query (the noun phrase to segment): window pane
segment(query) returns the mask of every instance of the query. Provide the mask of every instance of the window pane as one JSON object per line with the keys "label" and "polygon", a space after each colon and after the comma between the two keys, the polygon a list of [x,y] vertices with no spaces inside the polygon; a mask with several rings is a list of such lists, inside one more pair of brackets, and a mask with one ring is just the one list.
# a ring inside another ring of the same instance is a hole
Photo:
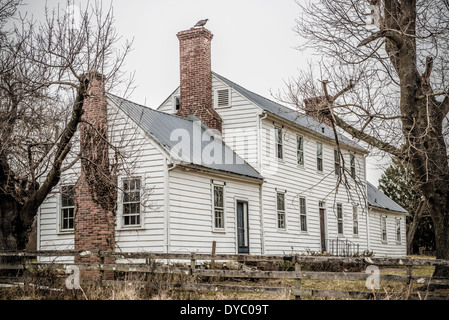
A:
{"label": "window pane", "polygon": [[307,231],[306,216],[302,216],[300,217],[301,219],[301,231]]}
{"label": "window pane", "polygon": [[321,143],[317,143],[317,156],[318,158],[322,158],[322,145]]}
{"label": "window pane", "polygon": [[223,206],[223,187],[219,186],[214,186],[214,207],[217,207],[222,208]]}
{"label": "window pane", "polygon": [[352,178],[355,178],[356,173],[355,166],[355,157],[352,153],[350,156],[350,160],[351,174]]}
{"label": "window pane", "polygon": [[334,149],[334,163],[335,175],[339,175],[340,172],[339,167],[340,169],[339,158],[338,150]]}
{"label": "window pane", "polygon": [[66,186],[61,186],[61,201],[60,218],[61,222],[60,226],[61,230],[68,230],[74,228],[74,185],[70,185]]}
{"label": "window pane", "polygon": [[304,163],[303,143],[303,137],[301,136],[297,136],[297,163],[301,165],[305,164]]}
{"label": "window pane", "polygon": [[342,204],[337,204],[337,210],[338,228],[338,232],[339,234],[343,234],[343,211]]}
{"label": "window pane", "polygon": [[74,206],[74,186],[72,185],[68,186],[62,186],[61,191],[62,195],[61,193],[62,198],[61,199],[62,207],[69,207]]}
{"label": "window pane", "polygon": [[285,228],[285,213],[283,212],[278,212],[278,228]]}
{"label": "window pane", "polygon": [[275,134],[276,150],[276,154],[277,158],[282,159],[283,157],[283,145],[282,128],[275,128]]}
{"label": "window pane", "polygon": [[215,212],[215,228],[224,228],[223,210],[216,209]]}
{"label": "window pane", "polygon": [[285,210],[285,206],[284,195],[283,193],[277,193],[277,209],[280,210],[284,211]]}

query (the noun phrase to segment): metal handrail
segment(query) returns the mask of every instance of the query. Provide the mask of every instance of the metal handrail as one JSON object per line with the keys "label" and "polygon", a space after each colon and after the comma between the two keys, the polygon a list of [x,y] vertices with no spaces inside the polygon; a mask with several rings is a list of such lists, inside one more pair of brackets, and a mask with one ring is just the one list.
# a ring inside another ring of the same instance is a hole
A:
{"label": "metal handrail", "polygon": [[355,243],[352,242],[347,239],[341,239],[338,238],[334,239],[327,239],[327,245],[328,253],[329,253],[334,256],[339,256],[348,257],[360,254],[359,248],[360,250],[360,248],[359,244]]}

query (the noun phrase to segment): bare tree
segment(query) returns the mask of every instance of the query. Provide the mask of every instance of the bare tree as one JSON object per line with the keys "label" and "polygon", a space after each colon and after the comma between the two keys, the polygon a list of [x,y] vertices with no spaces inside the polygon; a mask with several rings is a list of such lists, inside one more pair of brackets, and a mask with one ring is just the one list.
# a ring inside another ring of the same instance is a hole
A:
{"label": "bare tree", "polygon": [[[18,20],[13,29],[8,29],[9,35],[2,38],[0,72],[0,249],[24,249],[32,223],[39,207],[60,179],[62,173],[78,160],[80,155],[76,152],[72,155],[73,161],[67,165],[65,161],[72,151],[78,126],[82,122],[83,102],[88,96],[89,72],[93,70],[103,75],[108,89],[117,87],[126,80],[124,74],[120,70],[131,47],[131,42],[120,43],[121,39],[114,28],[114,19],[112,9],[104,10],[99,3],[89,4],[82,10],[68,0],[65,8],[45,9],[45,20],[40,23],[22,15],[17,17],[16,9],[20,1],[0,1],[0,13],[2,32],[6,21],[14,16]],[[75,12],[67,8],[77,8]],[[4,6],[10,11],[3,10]]]}
{"label": "bare tree", "polygon": [[[447,122],[446,117],[449,111],[449,85],[447,72],[449,65],[449,9],[447,1],[427,0],[378,0],[362,1],[340,0],[322,0],[318,1],[296,1],[302,11],[294,30],[307,42],[300,48],[313,50],[320,55],[319,76],[314,67],[311,72],[303,72],[298,78],[288,83],[284,98],[303,110],[313,113],[317,118],[329,120],[332,125],[373,148],[391,155],[413,170],[415,180],[434,221],[437,258],[449,259],[449,169],[445,136]],[[322,97],[312,110],[307,110],[302,100],[318,96]],[[437,268],[434,275],[449,277],[448,268]]]}

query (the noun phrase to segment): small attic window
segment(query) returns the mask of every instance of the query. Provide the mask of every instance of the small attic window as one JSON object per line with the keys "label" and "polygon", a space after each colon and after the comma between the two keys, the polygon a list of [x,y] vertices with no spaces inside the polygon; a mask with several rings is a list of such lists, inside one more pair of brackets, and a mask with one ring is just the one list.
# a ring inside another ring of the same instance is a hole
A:
{"label": "small attic window", "polygon": [[173,95],[173,100],[172,105],[173,103],[173,112],[177,112],[179,110],[180,106],[180,97],[179,95],[175,95],[174,97]]}
{"label": "small attic window", "polygon": [[231,107],[230,106],[230,89],[220,89],[215,91],[214,100],[214,104],[215,108]]}

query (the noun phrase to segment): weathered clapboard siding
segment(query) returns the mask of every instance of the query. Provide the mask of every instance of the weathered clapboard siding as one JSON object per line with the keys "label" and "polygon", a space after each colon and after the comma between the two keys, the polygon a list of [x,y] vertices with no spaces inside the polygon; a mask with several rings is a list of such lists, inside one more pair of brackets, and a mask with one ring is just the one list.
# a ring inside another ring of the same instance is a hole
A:
{"label": "weathered clapboard siding", "polygon": [[176,113],[173,104],[173,96],[181,94],[180,93],[180,88],[178,87],[157,109],[159,111],[167,113],[172,114]]}
{"label": "weathered clapboard siding", "polygon": [[[371,208],[369,213],[370,235],[370,248],[374,253],[374,257],[385,257],[398,258],[405,257],[407,253],[406,250],[406,228],[405,215],[379,210],[375,208]],[[386,215],[387,238],[386,242],[382,241],[381,222],[381,217]],[[401,240],[398,244],[396,240],[396,219],[400,219],[401,223]]]}
{"label": "weathered clapboard siding", "polygon": [[125,160],[125,165],[119,175],[119,186],[122,186],[122,179],[130,177],[139,177],[141,181],[141,226],[135,228],[125,227],[122,225],[121,206],[122,192],[118,192],[118,208],[116,228],[116,250],[121,251],[145,251],[163,252],[164,242],[164,182],[165,156],[156,143],[151,140],[136,124],[115,107],[115,113],[111,112],[111,117],[114,117],[114,131],[115,133],[113,141],[114,145],[121,145],[123,152],[128,153],[129,158]]}
{"label": "weathered clapboard siding", "polygon": [[[158,252],[163,251],[164,228],[164,165],[165,157],[157,147],[143,132],[138,126],[110,104],[108,111],[108,119],[111,129],[109,134],[112,144],[119,149],[121,154],[125,159],[124,164],[120,167],[118,181],[120,187],[123,178],[130,177],[140,177],[142,182],[142,224],[140,228],[122,228],[121,223],[120,207],[122,192],[118,192],[118,209],[116,228],[116,250],[123,251],[137,251],[144,250]],[[74,249],[74,232],[60,232],[59,217],[60,186],[59,184],[40,207],[39,226],[39,250],[59,250]],[[69,172],[64,174],[61,179],[61,184],[68,183],[75,184],[80,168],[78,163]],[[65,163],[70,163],[71,159],[67,159]]]}
{"label": "weathered clapboard siding", "polygon": [[[280,254],[292,252],[321,251],[320,240],[319,201],[326,201],[326,238],[344,238],[361,245],[362,251],[366,246],[366,211],[359,210],[359,236],[354,238],[352,230],[352,204],[342,186],[337,194],[335,190],[337,178],[334,172],[334,146],[324,139],[319,141],[323,144],[323,174],[316,171],[316,145],[317,139],[300,130],[273,120],[269,117],[262,122],[262,156],[263,166],[262,175],[267,179],[263,186],[263,199],[265,242],[265,254]],[[277,229],[276,192],[285,192],[286,204],[286,229]],[[283,134],[283,142],[284,156],[282,160],[278,160],[275,154],[274,125],[280,126],[284,125]],[[307,216],[307,232],[300,230],[299,196],[306,198]],[[297,165],[296,158],[296,134],[302,135],[304,139],[304,166]],[[336,203],[342,203],[344,215],[344,232],[342,236],[337,234]],[[364,181],[364,175],[363,158],[359,158],[357,172],[358,177]],[[361,208],[366,208],[364,194],[359,198],[354,194],[354,202],[358,203]],[[349,151],[344,149],[346,164],[349,164]],[[363,157],[359,153],[356,157]]]}
{"label": "weathered clapboard siding", "polygon": [[[216,241],[216,253],[237,253],[236,224],[236,199],[248,201],[249,209],[249,233],[250,253],[261,254],[259,184],[237,180],[231,177],[219,176],[201,172],[187,171],[180,166],[169,172],[170,198],[170,252],[188,252],[211,253],[212,241]],[[213,231],[212,179],[216,183],[226,183],[224,188],[225,206],[225,226],[224,231]]]}
{"label": "weathered clapboard siding", "polygon": [[259,132],[258,127],[258,116],[261,112],[260,108],[244,97],[240,93],[233,89],[213,75],[212,78],[212,86],[213,90],[230,89],[230,107],[215,108],[223,120],[223,140],[232,150],[255,168],[259,170],[258,161],[258,136]]}

